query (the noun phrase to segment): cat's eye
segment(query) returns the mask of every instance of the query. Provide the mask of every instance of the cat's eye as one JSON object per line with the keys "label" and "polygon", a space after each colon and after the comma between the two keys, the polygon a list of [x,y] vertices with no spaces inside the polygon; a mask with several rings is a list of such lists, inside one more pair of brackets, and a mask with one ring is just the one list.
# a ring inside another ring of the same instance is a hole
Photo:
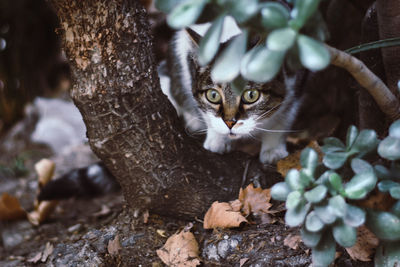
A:
{"label": "cat's eye", "polygon": [[210,89],[206,91],[206,97],[208,101],[214,104],[220,104],[221,102],[221,98],[222,100],[220,93],[217,91],[213,89]]}
{"label": "cat's eye", "polygon": [[251,104],[255,102],[259,99],[260,95],[260,92],[258,90],[254,89],[249,89],[251,90],[246,90],[242,95],[242,102],[244,102],[246,104]]}

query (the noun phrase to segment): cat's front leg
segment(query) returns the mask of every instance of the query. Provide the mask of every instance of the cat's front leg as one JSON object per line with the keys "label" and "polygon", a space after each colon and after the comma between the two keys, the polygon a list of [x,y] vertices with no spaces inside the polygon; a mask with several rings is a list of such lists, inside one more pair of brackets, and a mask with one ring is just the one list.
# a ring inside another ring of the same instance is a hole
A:
{"label": "cat's front leg", "polygon": [[208,129],[206,138],[203,145],[204,148],[215,153],[223,154],[224,153],[230,152],[232,148],[232,144],[230,139],[225,135],[220,134],[211,129]]}
{"label": "cat's front leg", "polygon": [[275,163],[279,160],[289,155],[286,149],[285,139],[285,135],[284,134],[276,133],[271,133],[269,134],[264,134],[262,138],[262,145],[259,157],[261,163],[266,164],[270,164]]}

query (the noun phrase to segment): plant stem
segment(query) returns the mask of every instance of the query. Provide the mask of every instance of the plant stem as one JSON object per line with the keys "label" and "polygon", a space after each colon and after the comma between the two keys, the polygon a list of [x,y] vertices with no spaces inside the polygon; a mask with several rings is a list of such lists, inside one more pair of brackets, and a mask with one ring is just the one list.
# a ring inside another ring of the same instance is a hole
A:
{"label": "plant stem", "polygon": [[358,83],[366,89],[372,96],[380,108],[390,119],[394,120],[400,118],[400,103],[385,84],[384,84],[380,78],[376,76],[373,72],[366,67],[364,63],[351,55],[330,46],[326,45],[331,55],[331,64],[345,69],[356,79]]}
{"label": "plant stem", "polygon": [[400,45],[400,37],[395,37],[397,38],[392,38],[376,41],[363,44],[350,48],[344,51],[345,52],[353,55],[354,54],[369,50],[387,47],[398,46]]}

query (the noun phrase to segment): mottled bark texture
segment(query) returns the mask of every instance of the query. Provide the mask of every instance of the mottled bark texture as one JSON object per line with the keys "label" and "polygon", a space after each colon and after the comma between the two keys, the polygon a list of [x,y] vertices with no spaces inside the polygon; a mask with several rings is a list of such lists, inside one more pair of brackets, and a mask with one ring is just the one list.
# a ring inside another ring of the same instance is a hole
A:
{"label": "mottled bark texture", "polygon": [[93,150],[117,178],[123,189],[124,196],[131,208],[146,208],[163,215],[191,218],[202,215],[212,201],[232,199],[236,196],[241,184],[246,157],[239,153],[222,156],[210,153],[201,149],[201,143],[187,136],[181,126],[173,108],[161,91],[152,52],[152,44],[146,14],[138,1],[110,0],[91,0],[85,1],[51,0],[59,17],[64,38],[64,48],[71,64],[74,80],[74,84],[71,94],[84,119],[90,144]]}

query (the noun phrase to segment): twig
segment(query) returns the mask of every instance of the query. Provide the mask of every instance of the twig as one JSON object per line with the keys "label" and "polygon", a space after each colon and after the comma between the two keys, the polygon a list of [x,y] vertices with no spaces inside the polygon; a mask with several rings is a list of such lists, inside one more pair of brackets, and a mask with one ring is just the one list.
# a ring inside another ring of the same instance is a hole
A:
{"label": "twig", "polygon": [[381,79],[374,74],[364,63],[351,55],[330,46],[326,45],[331,55],[331,64],[345,69],[356,79],[358,83],[366,89],[372,96],[380,108],[390,119],[395,120],[400,118],[400,104],[396,97],[392,93],[387,86],[383,83]]}

